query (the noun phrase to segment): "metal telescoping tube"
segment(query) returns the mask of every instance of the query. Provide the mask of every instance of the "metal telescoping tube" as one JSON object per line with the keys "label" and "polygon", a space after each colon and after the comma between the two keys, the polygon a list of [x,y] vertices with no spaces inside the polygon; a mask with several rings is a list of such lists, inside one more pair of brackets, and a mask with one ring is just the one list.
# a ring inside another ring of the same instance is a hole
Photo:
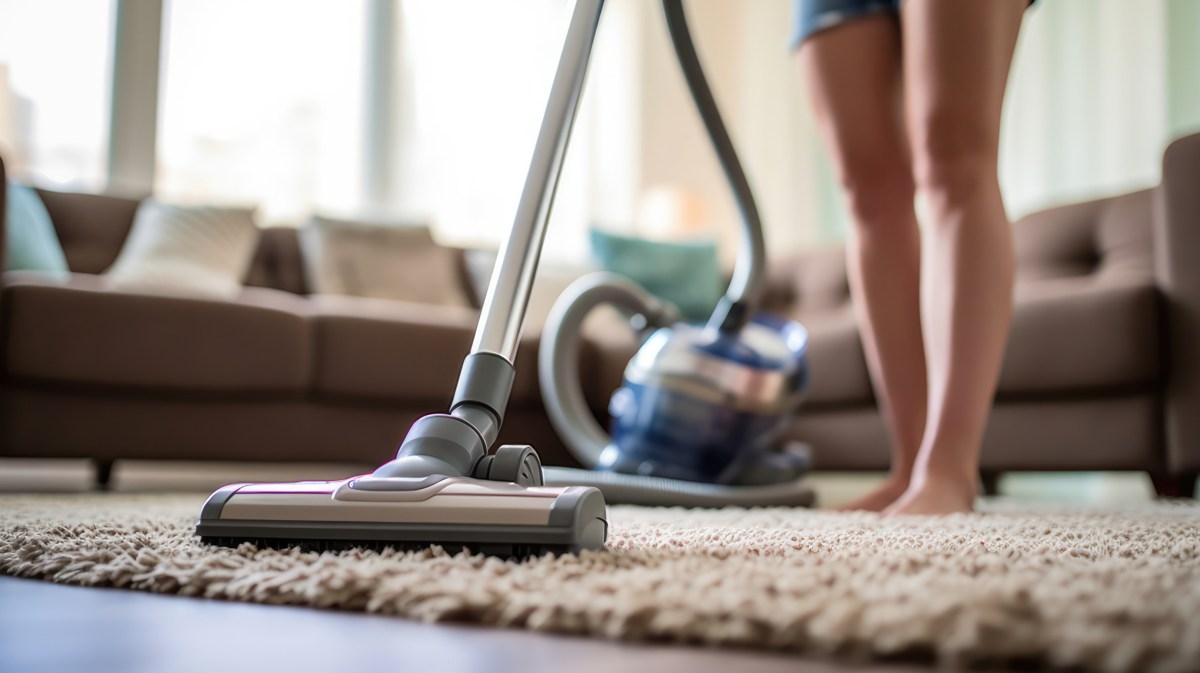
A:
{"label": "metal telescoping tube", "polygon": [[603,6],[603,0],[578,0],[574,10],[514,222],[507,241],[495,266],[472,347],[472,353],[487,352],[495,353],[513,362],[556,188],[581,94],[588,62]]}

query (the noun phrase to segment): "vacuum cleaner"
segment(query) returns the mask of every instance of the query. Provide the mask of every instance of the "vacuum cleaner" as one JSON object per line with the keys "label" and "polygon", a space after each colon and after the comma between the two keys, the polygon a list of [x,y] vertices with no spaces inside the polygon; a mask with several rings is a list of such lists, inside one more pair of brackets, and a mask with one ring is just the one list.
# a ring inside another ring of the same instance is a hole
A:
{"label": "vacuum cleaner", "polygon": [[[690,92],[741,214],[741,247],[729,287],[706,325],[683,324],[678,310],[625,277],[606,273],[587,275],[570,286],[551,309],[539,356],[539,379],[550,420],[571,453],[587,470],[550,467],[545,470],[547,484],[595,486],[613,503],[678,506],[810,506],[815,494],[802,479],[809,465],[805,446],[780,443],[781,436],[801,404],[808,384],[807,332],[801,324],[757,311],[764,283],[765,247],[762,225],[753,194],[706,80],[690,35],[681,0],[662,0],[670,38]],[[624,384],[612,395],[608,410],[613,419],[611,437],[602,429],[583,396],[578,369],[582,323],[589,313],[602,304],[612,304],[632,317],[629,323],[642,337],[642,345],[624,372]]]}
{"label": "vacuum cleaner", "polygon": [[[617,471],[555,470],[549,484],[537,452],[529,445],[495,445],[514,379],[514,358],[547,225],[604,0],[578,0],[574,9],[514,222],[493,272],[470,352],[463,364],[448,412],[424,416],[412,425],[393,459],[367,475],[336,481],[227,485],[214,492],[202,507],[195,531],[204,543],[233,546],[249,541],[260,546],[334,549],[359,546],[409,548],[436,545],[507,557],[603,548],[607,537],[606,492],[672,501],[671,493],[691,495],[693,504],[732,504],[715,498],[748,489],[778,504],[796,500],[797,488],[785,484],[747,485],[745,480],[782,454],[764,449],[797,401],[805,380],[803,328],[754,315],[764,256],[761,228],[747,186],[700,70],[687,28],[681,0],[662,0],[670,32],[688,81],[741,204],[746,241],[730,289],[708,327],[677,325],[656,330],[627,372],[624,398],[632,408],[618,423],[618,449],[609,450],[606,436],[584,420],[578,382],[570,379],[579,340],[574,318],[602,299],[634,308],[651,326],[673,325],[675,312],[631,283],[613,278],[591,279],[571,292],[545,351],[560,354],[541,370],[548,391],[563,397],[548,400],[552,421],[578,455],[597,458],[590,464]],[[670,437],[678,449],[691,440],[701,456],[691,466],[663,456],[662,426],[690,422],[691,437],[680,426]],[[686,480],[718,469],[726,484],[699,484]],[[715,447],[735,439],[740,450],[725,453]]]}

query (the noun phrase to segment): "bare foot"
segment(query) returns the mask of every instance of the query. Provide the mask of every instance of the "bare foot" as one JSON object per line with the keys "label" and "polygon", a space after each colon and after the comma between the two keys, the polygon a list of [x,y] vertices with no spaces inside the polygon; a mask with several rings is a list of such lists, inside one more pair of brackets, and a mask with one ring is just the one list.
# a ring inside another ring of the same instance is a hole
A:
{"label": "bare foot", "polygon": [[917,473],[908,489],[893,503],[882,512],[886,516],[923,515],[941,515],[971,512],[977,493],[976,479],[946,475]]}
{"label": "bare foot", "polygon": [[889,474],[882,483],[878,485],[865,495],[857,499],[833,508],[836,511],[860,511],[881,512],[899,498],[909,486],[909,479],[906,475]]}

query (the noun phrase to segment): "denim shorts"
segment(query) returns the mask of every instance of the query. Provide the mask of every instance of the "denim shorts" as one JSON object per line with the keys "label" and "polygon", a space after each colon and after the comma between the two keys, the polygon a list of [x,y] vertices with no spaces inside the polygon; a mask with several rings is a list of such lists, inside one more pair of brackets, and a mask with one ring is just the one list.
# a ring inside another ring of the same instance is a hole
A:
{"label": "denim shorts", "polygon": [[[815,33],[850,20],[881,12],[885,12],[895,15],[899,12],[901,0],[794,0],[794,19],[791,45],[793,49],[798,48],[802,42]],[[1034,4],[1034,0],[1029,0],[1028,5]],[[966,1],[982,1],[980,0],[962,0]]]}
{"label": "denim shorts", "polygon": [[792,48],[798,48],[802,42],[815,33],[850,20],[881,12],[897,14],[902,0],[794,0],[794,26],[791,43]]}

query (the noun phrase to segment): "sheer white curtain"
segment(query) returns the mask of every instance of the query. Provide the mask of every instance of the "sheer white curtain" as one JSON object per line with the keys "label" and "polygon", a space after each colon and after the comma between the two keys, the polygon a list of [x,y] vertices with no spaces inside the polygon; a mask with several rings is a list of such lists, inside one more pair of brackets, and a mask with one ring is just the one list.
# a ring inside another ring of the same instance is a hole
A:
{"label": "sheer white curtain", "polygon": [[[1042,0],[1027,13],[1010,79],[1002,133],[1001,182],[1010,215],[1014,218],[1055,204],[1131,190],[1157,183],[1162,150],[1171,138],[1200,129],[1200,3],[1189,0]],[[848,219],[812,121],[798,68],[782,47],[790,27],[791,0],[764,0],[746,4],[744,61],[737,81],[723,82],[727,100],[741,98],[735,132],[757,180],[772,239],[787,247],[843,237]],[[720,0],[693,0],[698,13]]]}
{"label": "sheer white curtain", "polygon": [[[1161,152],[1172,137],[1200,130],[1200,4],[1190,0],[1042,0],[1027,13],[1009,82],[1002,133],[1001,183],[1012,218],[1059,203],[1122,192],[1155,184],[1159,177]],[[737,126],[748,162],[756,173],[774,239],[786,246],[843,237],[848,220],[810,116],[808,102],[794,58],[785,57],[780,46],[790,26],[791,0],[766,0],[749,4],[741,82],[728,84],[732,94],[741,96],[743,113]],[[703,12],[715,0],[696,0],[697,10]]]}
{"label": "sheer white curtain", "polygon": [[1200,28],[1200,4],[1191,1],[1143,0],[1135,3],[1122,0],[1043,0],[1029,14],[1019,44],[1006,105],[1001,164],[1002,183],[1011,215],[1015,216],[1058,203],[1118,193],[1152,185],[1159,180],[1162,149],[1173,137],[1200,130],[1200,107],[1193,98],[1200,83],[1200,50],[1196,49]]}

